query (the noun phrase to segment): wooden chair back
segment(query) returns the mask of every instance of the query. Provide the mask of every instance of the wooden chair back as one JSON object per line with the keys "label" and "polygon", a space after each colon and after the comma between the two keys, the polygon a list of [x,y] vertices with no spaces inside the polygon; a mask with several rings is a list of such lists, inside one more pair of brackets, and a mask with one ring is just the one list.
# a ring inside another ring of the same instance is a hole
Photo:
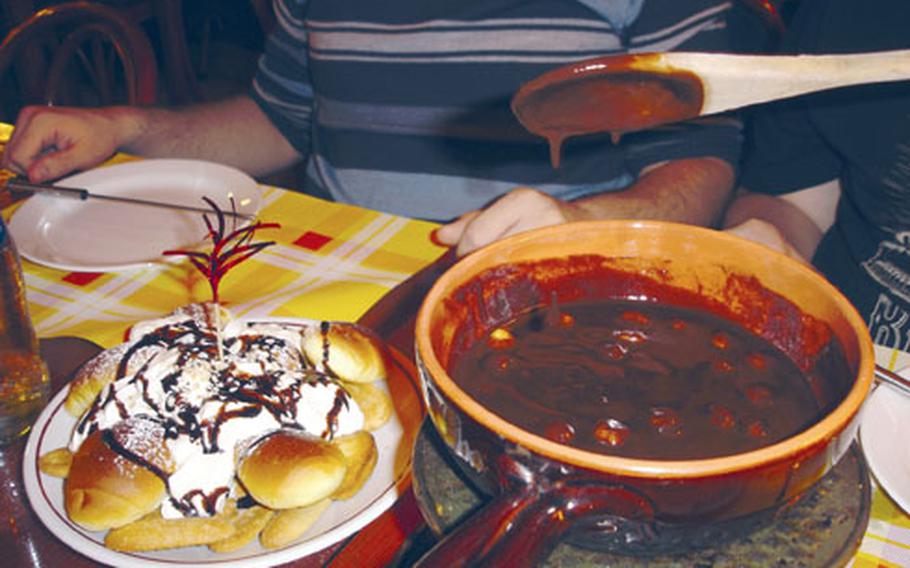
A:
{"label": "wooden chair back", "polygon": [[117,103],[139,105],[152,105],[157,99],[157,65],[155,53],[144,31],[117,10],[97,3],[78,1],[57,4],[37,11],[23,22],[11,29],[0,45],[0,80],[14,80],[18,87],[20,104],[49,104],[83,106],[105,106]]}

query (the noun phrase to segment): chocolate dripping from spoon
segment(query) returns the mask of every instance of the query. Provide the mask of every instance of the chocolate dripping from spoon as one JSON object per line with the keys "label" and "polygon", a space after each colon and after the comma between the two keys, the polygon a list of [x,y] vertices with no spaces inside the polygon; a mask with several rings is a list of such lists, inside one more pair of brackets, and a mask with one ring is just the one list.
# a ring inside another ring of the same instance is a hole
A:
{"label": "chocolate dripping from spoon", "polygon": [[574,64],[548,72],[522,86],[512,100],[513,113],[527,130],[546,139],[549,145],[551,163],[555,169],[560,166],[562,145],[569,137],[608,132],[614,144],[618,144],[623,134],[692,118],[700,114],[704,100],[704,87],[700,78],[692,72],[671,67],[661,62],[661,53],[603,57]]}

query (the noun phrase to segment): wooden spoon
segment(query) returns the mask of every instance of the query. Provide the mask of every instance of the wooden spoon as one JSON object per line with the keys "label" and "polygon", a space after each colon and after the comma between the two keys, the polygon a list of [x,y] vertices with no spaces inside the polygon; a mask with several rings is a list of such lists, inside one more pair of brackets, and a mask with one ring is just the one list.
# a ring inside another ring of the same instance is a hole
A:
{"label": "wooden spoon", "polygon": [[827,55],[770,56],[680,52],[609,56],[577,62],[551,71],[523,85],[513,98],[512,109],[519,121],[530,131],[546,138],[550,143],[554,167],[558,166],[560,145],[569,136],[603,132],[611,132],[615,141],[624,133],[816,91],[858,84],[910,79],[910,49],[857,54]]}

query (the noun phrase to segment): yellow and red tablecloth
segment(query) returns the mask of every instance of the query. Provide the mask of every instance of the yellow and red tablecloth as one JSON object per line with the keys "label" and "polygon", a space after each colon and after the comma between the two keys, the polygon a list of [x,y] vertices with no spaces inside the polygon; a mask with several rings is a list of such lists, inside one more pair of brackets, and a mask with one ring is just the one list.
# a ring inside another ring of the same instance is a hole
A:
{"label": "yellow and red tablecloth", "polygon": [[[279,223],[281,228],[262,230],[255,240],[273,240],[277,242],[228,272],[219,286],[220,301],[236,316],[287,316],[353,321],[393,287],[444,252],[429,239],[433,224],[324,201],[292,192],[265,187],[259,220]],[[122,341],[125,330],[136,321],[159,317],[186,303],[212,300],[209,282],[188,262],[165,263],[144,269],[103,273],[65,272],[24,261],[31,314],[40,337],[70,335],[89,339],[107,348]]]}

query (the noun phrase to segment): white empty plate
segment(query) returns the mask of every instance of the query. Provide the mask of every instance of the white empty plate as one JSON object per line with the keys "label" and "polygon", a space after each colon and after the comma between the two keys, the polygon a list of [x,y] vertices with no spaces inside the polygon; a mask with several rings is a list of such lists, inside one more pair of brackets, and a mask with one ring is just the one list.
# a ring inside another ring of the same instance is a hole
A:
{"label": "white empty plate", "polygon": [[[82,200],[65,196],[37,194],[28,199],[13,215],[9,227],[21,255],[34,262],[62,270],[88,272],[102,272],[132,269],[162,261],[162,251],[190,248],[202,242],[207,232],[202,213],[92,199]],[[212,199],[225,213],[232,210],[232,198],[238,214],[256,215],[261,203],[259,186],[249,175],[228,166],[196,160],[143,160],[94,169],[60,180],[57,185],[87,189],[96,194],[146,199],[160,202],[208,208],[203,196]]]}
{"label": "white empty plate", "polygon": [[[860,430],[860,437],[864,453],[870,468],[879,486],[905,511],[910,513],[910,445],[907,441],[907,428],[910,424],[910,397],[884,383],[877,386],[865,403]],[[910,376],[910,368],[906,368],[898,372],[903,377]]]}

